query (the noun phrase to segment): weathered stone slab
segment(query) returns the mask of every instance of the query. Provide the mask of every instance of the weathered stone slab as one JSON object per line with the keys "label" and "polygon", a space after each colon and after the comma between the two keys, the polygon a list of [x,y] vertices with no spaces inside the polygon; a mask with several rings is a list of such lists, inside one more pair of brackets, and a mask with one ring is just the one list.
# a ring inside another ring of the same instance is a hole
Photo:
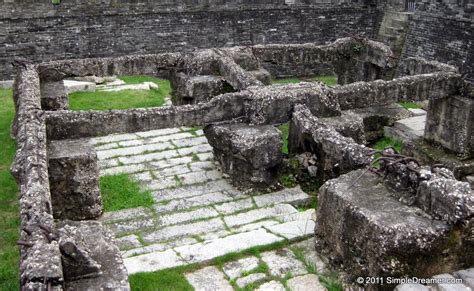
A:
{"label": "weathered stone slab", "polygon": [[225,80],[225,79],[219,76],[208,75],[190,76],[183,73],[178,73],[173,75],[172,73],[171,82],[173,88],[172,95],[172,100],[174,105],[196,104],[210,101],[214,97],[221,94],[234,91],[234,90]]}
{"label": "weathered stone slab", "polygon": [[419,284],[399,284],[401,285],[397,285],[394,290],[397,291],[429,291],[431,290],[427,287],[423,285]]}
{"label": "weathered stone slab", "polygon": [[[81,248],[87,249],[88,256],[98,264],[101,274],[88,279],[88,277],[77,280],[65,282],[65,289],[70,290],[86,290],[92,286],[96,288],[104,289],[108,288],[120,290],[130,290],[128,279],[128,275],[118,248],[115,244],[114,238],[111,232],[106,229],[101,223],[94,221],[83,221],[79,222],[67,221],[63,221],[58,224],[58,230],[61,238],[68,237],[73,241]],[[69,266],[69,271],[72,271],[73,266]]]}
{"label": "weathered stone slab", "polygon": [[282,236],[290,240],[307,236],[313,234],[314,230],[315,222],[311,220],[300,220],[296,221],[288,222],[268,227],[268,230],[274,233]]}
{"label": "weathered stone slab", "polygon": [[278,221],[271,219],[268,219],[257,222],[248,224],[246,224],[232,228],[235,232],[245,232],[258,229],[263,228],[274,225],[279,223]]}
{"label": "weathered stone slab", "polygon": [[290,246],[301,250],[302,250],[305,256],[305,261],[303,262],[307,265],[312,265],[316,271],[320,274],[326,273],[327,269],[326,265],[323,261],[315,249],[315,241],[314,237],[297,243],[295,243]]}
{"label": "weathered stone slab", "polygon": [[215,267],[211,265],[210,267],[206,267],[202,269],[195,272],[186,274],[186,278],[196,291],[209,291],[213,290],[232,291],[234,290],[230,283],[225,279],[224,274]]}
{"label": "weathered stone slab", "polygon": [[132,249],[125,251],[122,252],[122,257],[125,258],[131,257],[144,254],[164,251],[168,249],[184,245],[194,244],[198,241],[193,238],[188,237],[184,237],[177,240],[173,240],[161,243],[156,243],[142,247]]}
{"label": "weathered stone slab", "polygon": [[165,226],[187,222],[199,219],[208,218],[214,217],[220,215],[217,211],[210,207],[204,207],[206,208],[201,208],[194,210],[186,212],[181,212],[164,215],[160,216],[160,220],[161,224]]}
{"label": "weathered stone slab", "polygon": [[256,246],[274,243],[283,240],[281,238],[269,233],[262,229],[233,235],[211,241],[192,245],[179,247],[175,249],[188,263],[199,262],[206,262],[216,257],[218,257],[231,252],[238,252]]}
{"label": "weathered stone slab", "polygon": [[288,288],[292,291],[323,291],[327,290],[320,282],[318,276],[314,274],[308,274],[306,275],[297,277],[289,279],[287,283]]}
{"label": "weathered stone slab", "polygon": [[148,243],[170,240],[171,239],[176,239],[180,237],[196,235],[213,231],[225,229],[224,224],[220,218],[215,218],[209,220],[201,221],[193,223],[169,226],[147,234],[143,236],[143,240]]}
{"label": "weathered stone slab", "polygon": [[236,285],[241,288],[242,288],[252,283],[255,283],[260,281],[264,281],[267,277],[268,276],[264,273],[254,273],[241,278],[240,278],[236,280]]}
{"label": "weathered stone slab", "polygon": [[277,205],[270,207],[265,208],[261,208],[233,215],[225,216],[224,220],[229,227],[233,227],[250,223],[261,219],[273,217],[297,212],[295,208],[288,204],[277,204]]}
{"label": "weathered stone slab", "polygon": [[153,192],[154,197],[156,202],[174,199],[182,199],[190,197],[199,196],[207,193],[224,192],[229,191],[233,192],[238,191],[225,180],[216,180],[214,181],[210,181],[204,184],[190,185],[177,188],[165,189]]}
{"label": "weathered stone slab", "polygon": [[310,196],[301,190],[299,186],[290,189],[286,189],[279,191],[270,193],[256,196],[252,196],[257,206],[261,207],[281,203],[288,203],[297,206],[304,204],[310,200]]}
{"label": "weathered stone slab", "polygon": [[76,220],[92,219],[102,215],[102,201],[99,188],[99,172],[97,162],[97,157],[95,152],[87,140],[63,140],[63,141],[51,141],[48,148],[49,168],[48,166],[53,213],[55,218]]}
{"label": "weathered stone slab", "polygon": [[134,140],[138,138],[136,134],[135,134],[129,133],[131,134],[116,134],[99,137],[97,137],[90,139],[90,142],[94,145],[96,145],[110,143],[128,140]]}
{"label": "weathered stone slab", "polygon": [[127,236],[116,239],[117,245],[121,250],[125,249],[129,249],[141,247],[142,246],[137,236],[133,234]]}
{"label": "weathered stone slab", "polygon": [[234,261],[224,264],[223,269],[224,272],[231,280],[242,276],[242,273],[250,271],[254,269],[258,266],[259,262],[259,259],[255,257],[249,257]]}
{"label": "weathered stone slab", "polygon": [[279,277],[283,277],[290,272],[293,276],[303,275],[307,273],[304,264],[296,258],[294,254],[288,249],[284,248],[279,250],[267,252],[261,254],[261,259],[268,265],[271,275]]}
{"label": "weathered stone slab", "polygon": [[141,272],[150,272],[157,271],[163,269],[170,268],[186,264],[171,248],[167,250],[162,252],[157,252],[145,254],[127,258],[123,260],[129,275]]}
{"label": "weathered stone slab", "polygon": [[214,208],[221,213],[225,214],[229,214],[247,209],[256,207],[255,206],[251,198],[248,198],[240,200],[224,203],[222,204],[214,205]]}
{"label": "weathered stone slab", "polygon": [[51,111],[60,110],[69,110],[69,100],[68,95],[64,86],[63,82],[58,81],[56,82],[41,82],[41,106],[43,110],[53,110]]}
{"label": "weathered stone slab", "polygon": [[437,143],[450,150],[456,153],[463,158],[469,158],[474,156],[474,99],[456,96],[437,100],[431,100],[429,106],[426,122],[426,130],[424,136],[426,140]]}
{"label": "weathered stone slab", "polygon": [[[100,176],[104,176],[122,174],[128,174],[145,171],[147,169],[145,165],[143,164],[134,164],[132,165],[128,165],[111,167],[109,168],[101,169],[100,174]],[[120,165],[120,160],[119,163]]]}
{"label": "weathered stone slab", "polygon": [[[419,208],[406,206],[395,198],[377,176],[371,173],[367,173],[361,176],[362,170],[358,170],[329,181],[320,188],[319,201],[315,231],[317,246],[317,250],[339,262],[343,262],[343,268],[350,271],[351,279],[360,276],[389,276],[400,273],[409,276],[426,277],[437,263],[438,255],[443,253],[442,246],[447,247],[444,243],[449,236],[449,226],[444,222],[433,220],[423,215]],[[350,227],[346,224],[350,221]]]}
{"label": "weathered stone slab", "polygon": [[142,218],[135,220],[129,220],[111,223],[112,224],[108,224],[108,227],[117,235],[121,235],[126,234],[131,232],[135,232],[141,230],[152,228],[156,225],[160,224],[153,219],[149,217],[144,217],[146,218]]}
{"label": "weathered stone slab", "polygon": [[166,128],[164,129],[153,130],[149,131],[137,132],[136,135],[143,138],[147,138],[151,137],[168,135],[181,132],[180,128]]}
{"label": "weathered stone slab", "polygon": [[[472,289],[461,283],[445,282],[442,282],[438,283],[431,284],[429,285],[437,290],[444,291],[469,291]],[[436,279],[441,279],[450,280],[454,281],[455,279],[452,275],[448,274],[439,274],[441,275],[436,275],[431,278]]]}
{"label": "weathered stone slab", "polygon": [[133,208],[120,210],[116,211],[106,212],[101,216],[99,220],[105,223],[124,220],[135,219],[143,217],[146,217],[150,215],[150,211],[147,209],[143,207],[139,207],[137,208]]}
{"label": "weathered stone slab", "polygon": [[277,182],[279,167],[282,161],[281,145],[282,146],[281,132],[273,126],[250,126],[242,124],[227,124],[223,125],[211,125],[206,127],[204,131],[209,142],[214,150],[214,154],[219,162],[224,173],[230,175],[232,182],[236,187],[245,188],[266,188],[273,185]]}
{"label": "weathered stone slab", "polygon": [[69,94],[76,92],[94,92],[96,89],[96,84],[92,82],[79,81],[71,80],[63,80],[68,95]]}
{"label": "weathered stone slab", "polygon": [[258,287],[257,291],[286,291],[285,287],[280,282],[276,281],[272,281],[265,283]]}
{"label": "weathered stone slab", "polygon": [[159,204],[154,206],[155,210],[160,214],[165,212],[169,212],[178,210],[182,210],[193,207],[211,205],[211,204],[220,203],[233,200],[236,197],[223,192],[213,192],[215,193],[210,193],[198,196],[194,196],[189,198],[183,199],[173,200],[166,204]]}
{"label": "weathered stone slab", "polygon": [[138,155],[147,152],[161,151],[173,149],[175,146],[168,142],[164,142],[160,143],[157,143],[138,146],[129,147],[113,149],[100,151],[96,152],[99,159],[107,159],[112,157],[125,156]]}

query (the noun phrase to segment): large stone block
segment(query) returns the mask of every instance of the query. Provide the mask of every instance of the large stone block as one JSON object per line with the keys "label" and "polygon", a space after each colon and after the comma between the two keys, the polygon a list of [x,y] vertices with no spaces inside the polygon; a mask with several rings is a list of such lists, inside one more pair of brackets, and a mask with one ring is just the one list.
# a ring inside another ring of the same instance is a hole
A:
{"label": "large stone block", "polygon": [[99,187],[99,172],[97,162],[97,155],[86,139],[80,140],[73,140],[51,141],[48,148],[49,166],[49,178],[53,211],[54,217],[60,219],[83,220],[97,218],[102,212],[102,202]]}
{"label": "large stone block", "polygon": [[281,151],[282,143],[281,131],[272,126],[250,126],[242,124],[227,124],[223,125],[210,125],[205,128],[204,132],[210,144],[213,148],[215,157],[220,163],[224,173],[229,174],[235,186],[242,188],[266,188],[276,183],[278,176],[279,167],[282,161],[283,156]]}
{"label": "large stone block", "polygon": [[174,105],[196,104],[210,101],[214,97],[221,94],[234,91],[232,87],[221,77],[209,75],[189,76],[183,73],[177,73],[171,77],[173,89],[173,98],[172,100]]}
{"label": "large stone block", "polygon": [[130,290],[128,279],[128,275],[119,250],[116,245],[114,235],[98,221],[61,221],[57,226],[59,234],[63,265],[65,269],[65,290]]}
{"label": "large stone block", "polygon": [[41,106],[43,110],[52,110],[50,111],[59,110],[69,110],[69,101],[68,94],[65,87],[63,81],[45,82],[41,82]]}
{"label": "large stone block", "polygon": [[309,152],[315,154],[317,160],[316,163],[318,168],[317,175],[317,179],[322,182],[330,178],[340,176],[338,175],[366,166],[371,162],[370,149],[357,143],[351,138],[342,136],[334,127],[327,125],[316,117],[303,105],[296,105],[294,111],[290,124],[289,141],[289,150],[290,154],[297,154],[305,152]]}
{"label": "large stone block", "polygon": [[462,158],[467,158],[474,157],[474,99],[457,96],[434,100],[430,100],[426,123],[425,132],[424,136],[426,140],[437,143],[459,155]]}
{"label": "large stone block", "polygon": [[446,222],[434,220],[418,208],[405,205],[393,196],[391,192],[377,175],[370,172],[363,174],[363,170],[357,170],[341,176],[325,183],[320,189],[318,198],[319,204],[315,229],[317,245],[317,250],[329,256],[333,264],[340,266],[349,273],[348,281],[354,282],[354,278],[367,276],[382,277],[388,276],[393,277],[415,276],[421,278],[426,278],[435,274],[452,271],[461,265],[466,264],[466,255],[472,261],[472,251],[468,251],[473,246],[468,244],[472,231],[466,227],[462,230],[449,226]]}

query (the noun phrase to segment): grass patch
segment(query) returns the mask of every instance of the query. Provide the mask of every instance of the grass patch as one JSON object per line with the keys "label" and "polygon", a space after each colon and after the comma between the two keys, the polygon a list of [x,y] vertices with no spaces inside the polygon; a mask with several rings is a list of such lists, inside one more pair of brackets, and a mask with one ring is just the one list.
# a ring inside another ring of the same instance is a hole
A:
{"label": "grass patch", "polygon": [[398,104],[405,108],[406,109],[417,109],[421,108],[417,103],[411,102],[399,102]]}
{"label": "grass patch", "polygon": [[121,175],[105,176],[100,178],[100,186],[104,207],[104,211],[115,211],[123,209],[141,207],[151,207],[154,202],[152,195],[150,191],[142,191],[140,188],[138,183],[134,181],[126,174],[119,174]]}
{"label": "grass patch", "polygon": [[176,268],[174,269],[168,269],[156,272],[148,273],[139,273],[129,276],[129,280],[130,284],[132,290],[148,291],[159,290],[182,291],[190,291],[195,290],[188,282],[184,275],[184,268]]}
{"label": "grass patch", "polygon": [[13,160],[15,152],[15,143],[10,137],[10,129],[14,114],[14,107],[11,89],[0,89],[0,128],[0,222],[0,290],[19,290],[19,250],[15,242],[19,239],[19,225],[20,227],[18,197],[16,184],[10,173],[9,168]]}
{"label": "grass patch", "polygon": [[105,92],[101,91],[91,92],[75,92],[69,95],[70,107],[71,110],[99,110],[122,109],[137,108],[158,107],[163,105],[165,101],[165,97],[170,95],[171,89],[169,81],[148,76],[123,76],[119,78],[129,84],[138,84],[146,81],[156,83],[159,87],[158,89],[144,90],[127,90],[115,92]]}
{"label": "grass patch", "polygon": [[382,138],[373,144],[372,148],[376,149],[377,150],[383,150],[388,147],[392,147],[396,149],[399,152],[401,152],[403,145],[402,141],[388,137],[384,137]]}
{"label": "grass patch", "polygon": [[329,86],[333,86],[337,85],[337,77],[335,76],[314,76],[312,77],[305,77],[295,78],[297,77],[289,78],[277,79],[273,80],[273,84],[294,84],[302,82],[315,81],[320,81],[324,83],[325,85]]}
{"label": "grass patch", "polygon": [[284,154],[288,154],[288,146],[289,128],[289,123],[285,123],[278,126],[278,128],[282,133],[282,140],[283,142],[282,147],[282,151]]}

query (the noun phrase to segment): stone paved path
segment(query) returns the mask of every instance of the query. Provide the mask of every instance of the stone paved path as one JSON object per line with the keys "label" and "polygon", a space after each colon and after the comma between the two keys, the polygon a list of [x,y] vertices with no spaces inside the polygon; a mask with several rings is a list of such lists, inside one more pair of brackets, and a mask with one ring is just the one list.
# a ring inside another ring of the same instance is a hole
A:
{"label": "stone paved path", "polygon": [[[298,187],[267,194],[256,195],[241,192],[228,183],[213,160],[212,150],[201,130],[186,128],[174,128],[129,134],[114,135],[92,139],[98,155],[101,175],[129,174],[145,188],[152,191],[155,202],[153,208],[137,208],[105,213],[101,220],[109,226],[115,234],[129,273],[148,272],[194,263],[206,263],[217,257],[233,252],[238,252],[252,247],[286,241],[300,241],[313,235],[315,210],[298,211],[297,207],[308,202],[310,197]],[[226,265],[221,269],[211,266],[187,275],[188,281],[198,290],[232,290],[230,283],[242,287],[254,282],[261,282],[260,290],[278,290],[284,288],[279,278],[285,278],[285,284],[292,290],[320,290],[321,284],[311,284],[318,279],[307,272],[307,263],[296,258],[291,247],[265,253],[260,258],[250,257]],[[296,243],[311,263],[322,269],[322,263],[314,251],[310,240]],[[251,273],[252,269],[257,267],[263,261],[270,267],[267,273]],[[308,289],[303,287],[309,284],[313,287]]]}

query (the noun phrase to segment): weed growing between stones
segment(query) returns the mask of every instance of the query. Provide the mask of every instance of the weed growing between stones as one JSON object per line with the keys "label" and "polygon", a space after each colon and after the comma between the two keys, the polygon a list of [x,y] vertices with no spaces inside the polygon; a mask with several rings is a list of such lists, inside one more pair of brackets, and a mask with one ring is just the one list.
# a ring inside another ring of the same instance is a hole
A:
{"label": "weed growing between stones", "polygon": [[171,89],[169,81],[146,76],[123,76],[119,78],[129,84],[136,84],[144,82],[153,82],[159,86],[159,89],[141,90],[127,90],[115,92],[106,92],[102,91],[90,92],[76,92],[69,95],[70,105],[71,110],[98,110],[121,109],[137,108],[158,107],[163,105],[166,97],[170,95]]}
{"label": "weed growing between stones", "polygon": [[19,225],[20,227],[17,191],[17,187],[9,169],[15,153],[15,146],[14,142],[10,137],[10,129],[14,114],[14,108],[11,89],[0,89],[0,119],[0,215],[0,290],[19,290],[18,270],[19,252],[16,242],[19,238]]}
{"label": "weed growing between stones", "polygon": [[104,211],[115,211],[123,209],[141,207],[151,207],[154,202],[151,192],[141,190],[139,184],[131,179],[127,174],[118,174],[120,175],[106,176],[101,177],[100,182],[100,186],[104,207]]}
{"label": "weed growing between stones", "polygon": [[288,154],[288,145],[289,127],[289,123],[285,123],[278,126],[278,128],[282,133],[282,140],[283,142],[282,147],[282,151],[284,154]]}

